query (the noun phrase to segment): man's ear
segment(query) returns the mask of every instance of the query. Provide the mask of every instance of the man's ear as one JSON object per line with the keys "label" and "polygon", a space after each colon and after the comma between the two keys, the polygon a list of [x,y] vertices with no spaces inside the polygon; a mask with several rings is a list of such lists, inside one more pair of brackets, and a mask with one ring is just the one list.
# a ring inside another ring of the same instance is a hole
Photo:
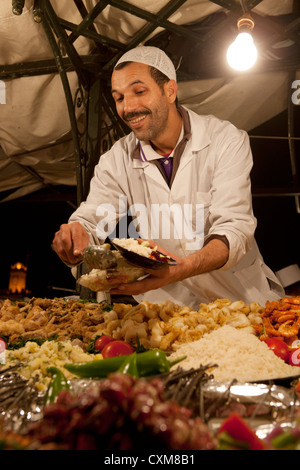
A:
{"label": "man's ear", "polygon": [[165,85],[165,93],[169,101],[169,103],[171,103],[175,102],[177,95],[177,82],[174,80],[169,80]]}

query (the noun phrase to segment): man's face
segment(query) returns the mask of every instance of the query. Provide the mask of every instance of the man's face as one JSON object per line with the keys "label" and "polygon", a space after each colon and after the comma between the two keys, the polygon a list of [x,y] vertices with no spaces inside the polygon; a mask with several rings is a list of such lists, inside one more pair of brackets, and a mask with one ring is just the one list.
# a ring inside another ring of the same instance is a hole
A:
{"label": "man's face", "polygon": [[139,140],[146,140],[155,141],[165,129],[167,125],[169,113],[169,104],[165,94],[150,75],[150,70],[147,65],[138,63],[132,63],[119,70],[114,70],[111,81],[112,89],[112,95],[115,101],[117,112],[120,117],[132,130]]}

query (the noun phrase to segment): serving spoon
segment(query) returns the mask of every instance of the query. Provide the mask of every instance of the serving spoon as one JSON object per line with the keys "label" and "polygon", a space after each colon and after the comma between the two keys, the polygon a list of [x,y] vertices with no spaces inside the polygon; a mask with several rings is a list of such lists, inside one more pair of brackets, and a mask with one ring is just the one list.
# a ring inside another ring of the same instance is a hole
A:
{"label": "serving spoon", "polygon": [[113,251],[110,250],[110,244],[104,244],[102,245],[90,245],[84,248],[82,252],[83,261],[85,262],[89,269],[101,269],[103,270],[113,268],[117,266],[117,259]]}
{"label": "serving spoon", "polygon": [[[117,259],[113,251],[110,250],[110,244],[103,244],[101,245],[89,245],[82,250],[81,254],[78,258],[78,262],[76,264],[72,264],[64,262],[67,266],[71,267],[78,266],[84,262],[90,270],[95,269],[105,270],[106,269],[115,268],[117,265]],[[54,249],[53,245],[50,246]]]}

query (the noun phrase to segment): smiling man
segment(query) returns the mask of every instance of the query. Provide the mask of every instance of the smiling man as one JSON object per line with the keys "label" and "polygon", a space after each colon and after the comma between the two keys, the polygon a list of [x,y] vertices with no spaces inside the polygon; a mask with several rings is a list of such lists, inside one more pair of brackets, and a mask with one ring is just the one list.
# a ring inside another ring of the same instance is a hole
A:
{"label": "smiling man", "polygon": [[[254,239],[256,221],[252,211],[250,173],[252,166],[252,157],[247,134],[226,121],[222,121],[213,116],[200,116],[178,104],[176,72],[173,64],[164,52],[157,48],[148,46],[140,46],[124,54],[116,64],[111,79],[112,92],[118,115],[133,131],[115,143],[107,153],[101,156],[92,180],[88,197],[56,234],[53,242],[54,248],[63,261],[75,264],[82,249],[89,243],[102,243],[110,233],[114,224],[125,217],[130,209],[138,235],[144,239],[152,238],[161,251],[177,260],[177,264],[157,271],[149,271],[149,276],[142,280],[120,286],[110,293],[122,293],[153,302],[170,300],[182,305],[198,308],[200,302],[210,302],[218,298],[264,303],[268,300],[276,299],[285,294],[276,277],[265,264]],[[182,230],[182,226],[189,226],[187,231]],[[166,238],[166,225],[170,229]],[[154,228],[160,219],[160,226]]]}
{"label": "smiling man", "polygon": [[119,115],[128,126],[132,129],[139,140],[146,141],[150,141],[155,150],[163,155],[171,152],[174,148],[180,134],[182,126],[182,119],[175,105],[177,89],[177,84],[175,80],[170,80],[160,85],[154,80],[149,70],[149,66],[145,64],[137,63],[120,62],[115,69],[112,75],[112,94],[116,104],[116,108]]}

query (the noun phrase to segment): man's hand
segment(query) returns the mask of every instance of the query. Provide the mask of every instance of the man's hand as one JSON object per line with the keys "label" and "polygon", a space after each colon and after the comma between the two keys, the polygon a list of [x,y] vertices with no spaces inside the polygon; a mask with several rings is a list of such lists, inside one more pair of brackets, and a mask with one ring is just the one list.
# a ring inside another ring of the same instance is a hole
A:
{"label": "man's hand", "polygon": [[70,224],[65,224],[61,225],[60,230],[57,232],[55,234],[52,245],[54,250],[63,262],[70,264],[76,264],[80,261],[80,257],[83,249],[89,244],[89,236],[87,232],[83,226],[78,222],[74,222]]}
{"label": "man's hand", "polygon": [[[151,248],[155,248],[162,253],[176,260],[178,264],[175,266],[168,266],[161,268],[157,270],[145,269],[145,272],[150,275],[146,278],[135,282],[123,284],[115,288],[110,290],[110,294],[115,295],[121,294],[130,295],[136,295],[144,293],[150,290],[156,289],[164,286],[170,283],[179,281],[186,276],[182,274],[183,272],[179,267],[183,262],[184,260],[158,245],[152,240],[148,240],[148,243]],[[139,239],[138,240],[140,243],[145,240]]]}
{"label": "man's hand", "polygon": [[116,288],[110,290],[110,294],[115,295],[137,295],[142,294],[148,291],[157,289],[162,287],[168,284],[182,280],[186,276],[182,276],[181,270],[177,266],[173,266],[162,268],[158,270],[144,270],[150,275],[144,279],[130,283],[126,284],[122,284]]}
{"label": "man's hand", "polygon": [[213,239],[200,250],[184,258],[180,258],[164,249],[158,246],[159,251],[170,256],[177,261],[177,265],[163,268],[158,270],[145,270],[150,275],[146,278],[132,283],[119,285],[116,289],[113,289],[109,292],[114,295],[122,294],[129,295],[139,295],[151,290],[157,289],[169,284],[183,280],[187,278],[217,269],[225,264],[229,255],[229,251],[224,242],[217,239]]}

